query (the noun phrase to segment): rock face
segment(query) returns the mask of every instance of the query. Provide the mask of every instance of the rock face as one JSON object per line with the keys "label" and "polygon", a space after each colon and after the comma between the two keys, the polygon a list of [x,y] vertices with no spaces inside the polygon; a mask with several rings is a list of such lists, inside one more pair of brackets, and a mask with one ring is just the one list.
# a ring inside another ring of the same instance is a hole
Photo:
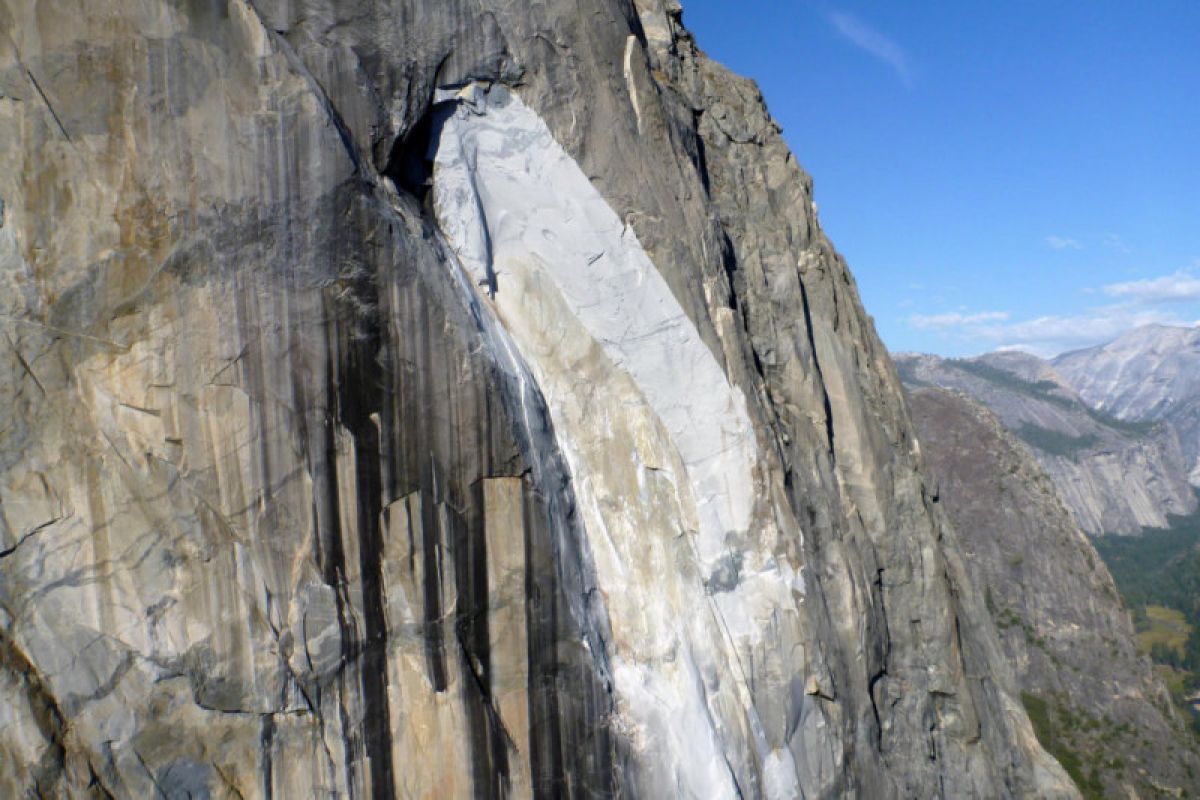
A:
{"label": "rock face", "polygon": [[1105,345],[1062,355],[1053,360],[1054,367],[1089,405],[1125,421],[1163,421],[1177,432],[1185,455],[1192,484],[1200,488],[1200,327],[1187,328],[1153,325],[1134,330]]}
{"label": "rock face", "polygon": [[1174,711],[1168,692],[1137,651],[1133,626],[1104,563],[1063,506],[1048,475],[1040,468],[1025,445],[1010,434],[992,413],[963,395],[925,387],[911,392],[912,415],[939,499],[958,532],[974,582],[983,592],[1041,736],[1085,790],[1102,797],[1153,797],[1186,790],[1190,796],[1200,790],[1200,757],[1194,740]]}
{"label": "rock face", "polygon": [[1027,353],[1001,352],[964,360],[944,359],[929,355],[900,354],[896,358],[903,379],[909,387],[937,386],[965,393],[994,412],[1006,426],[1031,447],[1039,463],[1048,472],[1076,522],[1088,533],[1136,535],[1145,527],[1168,527],[1168,515],[1184,515],[1196,510],[1196,496],[1188,480],[1189,465],[1176,426],[1147,419],[1122,420],[1092,406],[1053,365]]}
{"label": "rock face", "polygon": [[845,266],[817,225],[810,181],[787,150],[756,89],[699,53],[672,2],[601,0],[528,4],[415,0],[145,2],[0,0],[0,326],[0,794],[271,797],[476,796],[931,797],[1074,796],[1068,776],[1038,745],[952,532],[927,492],[900,385]]}

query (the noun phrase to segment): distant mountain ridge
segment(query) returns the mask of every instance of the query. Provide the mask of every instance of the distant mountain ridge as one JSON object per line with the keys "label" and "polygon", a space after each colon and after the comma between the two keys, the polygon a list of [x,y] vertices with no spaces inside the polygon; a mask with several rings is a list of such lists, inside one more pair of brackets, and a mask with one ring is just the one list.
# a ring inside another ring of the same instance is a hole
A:
{"label": "distant mountain ridge", "polygon": [[[1170,515],[1191,514],[1197,503],[1193,487],[1200,475],[1196,462],[1200,433],[1200,387],[1190,384],[1186,363],[1193,339],[1175,334],[1140,336],[1127,341],[1111,352],[1100,348],[1068,354],[1052,362],[1022,352],[1000,351],[969,359],[948,359],[930,355],[905,353],[894,356],[902,379],[910,389],[931,385],[962,392],[992,410],[1008,429],[1026,442],[1053,480],[1063,500],[1082,529],[1091,534],[1138,534],[1145,527],[1168,527]],[[1171,386],[1157,391],[1155,400],[1121,406],[1129,411],[1123,418],[1112,413],[1096,399],[1101,386],[1119,398],[1134,394],[1126,384],[1136,382]],[[1138,408],[1165,408],[1164,398],[1171,398],[1171,411],[1160,416],[1138,415]],[[1122,379],[1092,380],[1090,368]],[[1163,378],[1157,378],[1154,365],[1162,365]],[[1138,351],[1153,354],[1153,358],[1137,356]],[[1190,329],[1168,329],[1190,334]]]}
{"label": "distant mountain ridge", "polygon": [[1200,326],[1188,328],[1158,325],[1138,327],[1107,344],[1061,354],[1048,362],[1072,386],[1089,405],[1119,418],[1128,420],[1163,419],[1182,404],[1200,397]]}
{"label": "distant mountain ridge", "polygon": [[1188,477],[1193,486],[1200,487],[1200,326],[1182,327],[1151,325],[1135,329],[1107,344],[1060,355],[1050,362],[1056,372],[1075,389],[1089,406],[1125,421],[1163,421],[1176,430],[1188,465]]}

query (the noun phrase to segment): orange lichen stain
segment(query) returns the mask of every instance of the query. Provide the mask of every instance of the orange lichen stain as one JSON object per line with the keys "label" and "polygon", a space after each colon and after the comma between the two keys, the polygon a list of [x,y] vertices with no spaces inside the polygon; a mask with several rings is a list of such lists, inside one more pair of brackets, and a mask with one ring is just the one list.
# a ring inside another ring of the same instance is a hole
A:
{"label": "orange lichen stain", "polygon": [[120,170],[119,189],[112,217],[118,232],[115,250],[121,257],[108,262],[105,275],[105,297],[108,307],[120,314],[130,313],[149,290],[174,243],[168,199],[163,191],[152,187],[153,177],[147,170],[139,145],[139,135],[149,134],[144,122],[147,110],[140,104],[136,78],[145,69],[146,57],[143,47],[138,46],[107,60],[108,80],[123,88],[115,93],[107,124],[110,133],[108,154],[113,166]]}
{"label": "orange lichen stain", "polygon": [[135,177],[132,169],[125,169],[120,194],[120,203],[112,215],[119,228],[119,252],[123,255],[119,269],[111,270],[107,277],[109,301],[119,303],[129,299],[132,295],[143,290],[148,279],[169,253],[172,242],[170,219],[164,204],[150,194]]}

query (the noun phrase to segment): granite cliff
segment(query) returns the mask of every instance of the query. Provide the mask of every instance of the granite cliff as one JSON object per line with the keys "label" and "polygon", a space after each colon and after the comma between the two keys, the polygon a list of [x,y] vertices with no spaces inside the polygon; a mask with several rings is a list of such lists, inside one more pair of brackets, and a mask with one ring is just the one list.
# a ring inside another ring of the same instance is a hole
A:
{"label": "granite cliff", "polygon": [[898,377],[860,304],[851,274],[817,224],[811,182],[786,148],[755,87],[704,57],[670,1],[314,0],[0,0],[0,612],[0,794],[7,796],[421,797],[448,796],[935,797],[1076,796],[1071,780],[1038,743],[952,529],[930,496]]}
{"label": "granite cliff", "polygon": [[1138,653],[1133,625],[1104,562],[1068,513],[1047,473],[1040,467],[1025,444],[1007,430],[998,417],[963,394],[935,388],[918,388],[911,392],[912,415],[939,500],[960,536],[974,583],[983,592],[990,613],[1000,630],[1003,648],[1014,667],[1025,703],[1037,723],[1039,736],[1069,771],[1087,797],[1193,796],[1200,791],[1200,747],[1148,660]]}

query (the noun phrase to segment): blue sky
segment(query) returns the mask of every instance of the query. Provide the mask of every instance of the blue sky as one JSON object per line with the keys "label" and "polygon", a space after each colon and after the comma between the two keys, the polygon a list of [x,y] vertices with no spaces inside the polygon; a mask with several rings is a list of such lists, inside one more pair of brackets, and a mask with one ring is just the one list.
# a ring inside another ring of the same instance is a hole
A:
{"label": "blue sky", "polygon": [[792,149],[813,177],[822,225],[851,265],[868,311],[889,348],[961,356],[1014,346],[1047,355],[1105,341],[1140,323],[1193,324],[1200,320],[1200,0],[1057,0],[986,2],[825,3],[814,0],[684,0],[684,21],[707,54],[757,80]]}

